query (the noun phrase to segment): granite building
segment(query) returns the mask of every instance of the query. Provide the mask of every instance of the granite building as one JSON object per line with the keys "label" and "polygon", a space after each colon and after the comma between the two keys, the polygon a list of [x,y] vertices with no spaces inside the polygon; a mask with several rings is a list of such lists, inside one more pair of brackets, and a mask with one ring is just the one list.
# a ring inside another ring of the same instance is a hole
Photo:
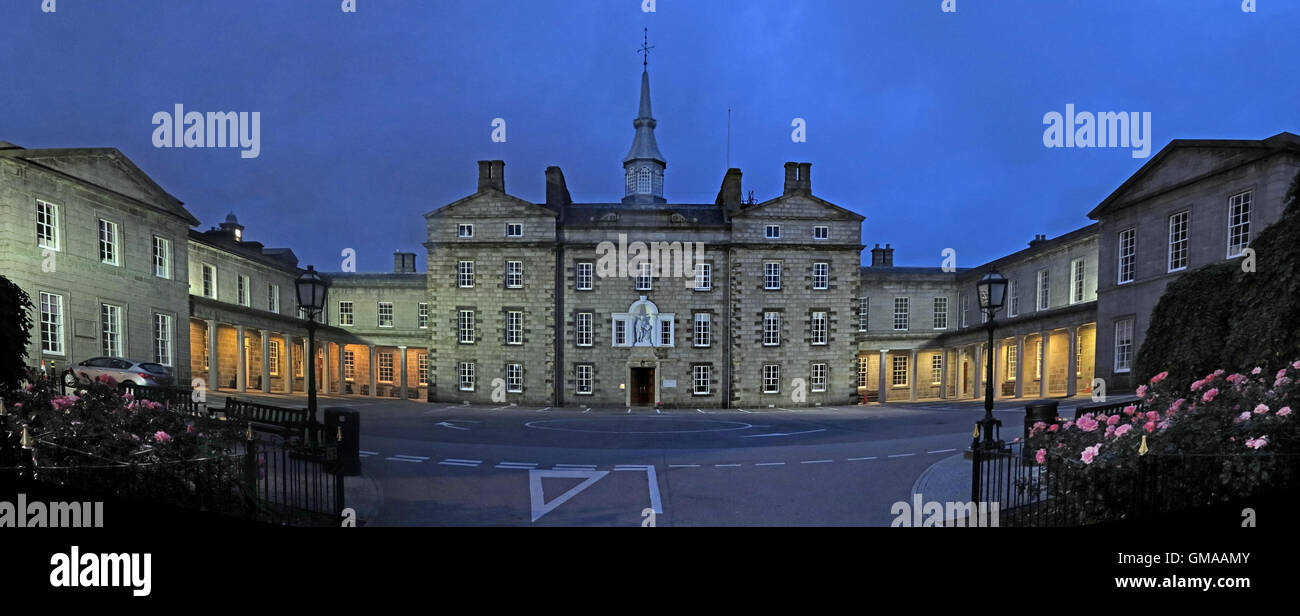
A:
{"label": "granite building", "polygon": [[[815,196],[810,163],[785,163],[782,193],[762,202],[743,198],[740,169],[727,169],[713,203],[672,203],[666,196],[668,160],[656,142],[648,72],[643,71],[631,147],[622,160],[624,198],[610,203],[574,203],[560,167],[544,169],[545,201],[533,203],[507,192],[503,161],[480,161],[473,194],[425,213],[427,272],[418,272],[415,252],[395,252],[392,272],[323,273],[332,287],[312,359],[305,356],[306,325],[295,305],[293,280],[303,271],[291,249],[267,247],[249,237],[233,213],[208,231],[174,198],[114,148],[28,149],[0,141],[0,271],[28,292],[35,305],[29,359],[59,368],[96,356],[122,356],[170,365],[178,381],[226,393],[305,391],[307,370],[316,370],[319,391],[347,395],[506,405],[567,406],[774,407],[983,397],[985,361],[993,356],[995,396],[1007,399],[1083,395],[1104,384],[1109,392],[1132,391],[1129,373],[1153,309],[1169,280],[1206,263],[1249,258],[1249,240],[1281,215],[1287,185],[1300,169],[1300,137],[1285,132],[1263,140],[1173,140],[1088,214],[1095,222],[1055,238],[1036,235],[1027,247],[979,266],[960,269],[894,266],[894,246],[874,244],[863,267],[862,215]],[[1012,281],[991,349],[976,300],[975,281],[995,269]]]}

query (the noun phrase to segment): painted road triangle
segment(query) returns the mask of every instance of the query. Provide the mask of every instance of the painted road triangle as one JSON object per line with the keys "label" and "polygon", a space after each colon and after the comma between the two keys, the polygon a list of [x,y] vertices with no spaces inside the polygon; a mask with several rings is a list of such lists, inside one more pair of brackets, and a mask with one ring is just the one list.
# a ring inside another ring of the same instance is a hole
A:
{"label": "painted road triangle", "polygon": [[[530,470],[529,475],[532,523],[607,475],[611,471],[583,470]],[[571,478],[585,479],[583,481],[549,502],[545,500],[542,483],[543,478]]]}

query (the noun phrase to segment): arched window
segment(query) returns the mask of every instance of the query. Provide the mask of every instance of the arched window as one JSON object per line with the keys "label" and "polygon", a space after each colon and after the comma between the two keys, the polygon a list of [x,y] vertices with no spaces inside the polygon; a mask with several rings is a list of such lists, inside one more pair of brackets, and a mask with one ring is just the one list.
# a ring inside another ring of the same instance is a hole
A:
{"label": "arched window", "polygon": [[629,195],[634,194],[636,189],[636,171],[632,168],[628,168],[626,174],[626,194]]}
{"label": "arched window", "polygon": [[651,172],[649,166],[644,166],[639,169],[637,180],[637,194],[651,194]]}
{"label": "arched window", "polygon": [[652,194],[656,196],[661,196],[663,193],[663,172],[659,169],[654,169],[653,181]]}

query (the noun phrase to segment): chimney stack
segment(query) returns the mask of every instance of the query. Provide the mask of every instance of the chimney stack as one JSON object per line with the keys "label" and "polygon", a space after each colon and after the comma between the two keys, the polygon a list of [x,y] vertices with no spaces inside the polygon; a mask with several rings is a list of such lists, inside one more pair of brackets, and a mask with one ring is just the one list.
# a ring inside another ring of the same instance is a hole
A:
{"label": "chimney stack", "polygon": [[883,250],[878,243],[871,250],[871,267],[884,267],[884,248]]}
{"label": "chimney stack", "polygon": [[1046,241],[1046,234],[1036,234],[1033,240],[1029,241],[1029,247],[1035,247],[1040,244]]}
{"label": "chimney stack", "polygon": [[742,173],[740,169],[736,168],[729,168],[725,175],[719,192],[715,200],[715,204],[723,207],[728,214],[732,214],[739,209],[742,203],[742,182],[741,184]]}
{"label": "chimney stack", "polygon": [[894,249],[887,243],[884,249],[882,249],[883,267],[893,267],[894,263],[893,262]]}
{"label": "chimney stack", "polygon": [[810,171],[811,163],[786,162],[784,166],[785,170],[784,195],[789,195],[800,192],[807,194],[811,194],[810,175]]}
{"label": "chimney stack", "polygon": [[559,214],[562,222],[566,208],[572,202],[562,170],[557,166],[548,166],[545,172],[546,184],[546,206]]}
{"label": "chimney stack", "polygon": [[394,253],[394,273],[416,273],[415,253],[396,251]]}
{"label": "chimney stack", "polygon": [[505,192],[504,177],[504,161],[495,160],[493,161],[478,161],[479,170],[478,189],[480,192],[488,188],[494,188],[499,191]]}

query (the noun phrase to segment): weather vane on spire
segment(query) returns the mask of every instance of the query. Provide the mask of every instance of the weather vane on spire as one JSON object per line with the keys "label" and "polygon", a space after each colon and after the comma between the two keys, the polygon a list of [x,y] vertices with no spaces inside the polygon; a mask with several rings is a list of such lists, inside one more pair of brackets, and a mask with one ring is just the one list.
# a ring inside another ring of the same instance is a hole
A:
{"label": "weather vane on spire", "polygon": [[643,55],[643,69],[648,67],[648,59],[649,51],[656,47],[648,45],[648,28],[644,28],[644,35],[643,46],[637,52]]}

